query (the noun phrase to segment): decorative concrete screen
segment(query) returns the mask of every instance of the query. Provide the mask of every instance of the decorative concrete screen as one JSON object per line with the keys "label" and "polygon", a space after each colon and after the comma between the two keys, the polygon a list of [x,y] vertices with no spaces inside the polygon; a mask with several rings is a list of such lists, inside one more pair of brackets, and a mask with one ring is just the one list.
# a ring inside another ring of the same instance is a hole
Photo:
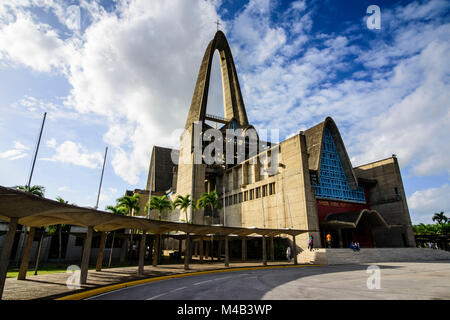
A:
{"label": "decorative concrete screen", "polygon": [[330,130],[326,127],[324,131],[322,153],[319,184],[316,185],[315,192],[317,198],[321,198],[361,202],[365,203],[365,195],[363,187],[359,186],[357,190],[351,190],[345,175],[343,167],[340,161],[338,153],[336,150],[335,144],[332,136]]}

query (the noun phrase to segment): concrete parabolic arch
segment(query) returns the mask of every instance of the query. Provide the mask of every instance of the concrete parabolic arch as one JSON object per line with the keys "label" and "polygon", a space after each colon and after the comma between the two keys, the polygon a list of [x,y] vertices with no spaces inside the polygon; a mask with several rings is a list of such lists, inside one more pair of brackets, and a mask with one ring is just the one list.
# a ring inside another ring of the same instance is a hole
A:
{"label": "concrete parabolic arch", "polygon": [[205,121],[206,110],[210,79],[212,61],[215,50],[219,52],[223,89],[224,107],[224,114],[226,119],[235,119],[241,127],[248,126],[248,120],[233,59],[229,45],[223,32],[217,31],[213,40],[210,41],[203,57],[197,79],[185,128],[188,131],[191,127],[194,121]]}

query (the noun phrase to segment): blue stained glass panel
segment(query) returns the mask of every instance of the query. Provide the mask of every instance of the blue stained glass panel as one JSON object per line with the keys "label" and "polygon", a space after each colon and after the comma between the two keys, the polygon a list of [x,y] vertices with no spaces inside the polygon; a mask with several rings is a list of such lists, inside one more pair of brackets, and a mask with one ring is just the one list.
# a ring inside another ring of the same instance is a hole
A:
{"label": "blue stained glass panel", "polygon": [[315,187],[315,193],[316,197],[321,198],[359,202],[365,202],[365,196],[364,189],[361,185],[355,190],[350,189],[347,179],[332,137],[330,130],[326,127],[324,131],[322,154],[319,183]]}

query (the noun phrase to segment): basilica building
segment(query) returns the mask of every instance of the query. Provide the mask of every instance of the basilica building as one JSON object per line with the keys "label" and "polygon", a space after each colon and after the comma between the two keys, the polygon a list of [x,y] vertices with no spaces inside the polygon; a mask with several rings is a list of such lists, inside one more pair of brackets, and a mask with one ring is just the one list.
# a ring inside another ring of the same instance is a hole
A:
{"label": "basilica building", "polygon": [[[296,237],[296,243],[300,252],[307,248],[309,236],[313,235],[314,247],[348,247],[353,240],[359,242],[361,247],[416,247],[400,170],[396,156],[353,167],[336,123],[330,116],[322,122],[279,143],[264,142],[248,120],[232,55],[225,35],[219,30],[209,44],[202,60],[183,134],[180,138],[180,150],[174,150],[160,146],[153,146],[146,190],[136,191],[141,193],[146,204],[149,195],[168,195],[173,201],[177,195],[190,195],[195,202],[203,193],[217,191],[221,206],[215,210],[190,208],[187,213],[194,224],[221,224],[226,226],[309,230]],[[224,117],[207,114],[206,110],[212,60],[216,49],[219,54],[223,89]],[[170,221],[182,221],[186,214],[176,208],[164,218]],[[331,243],[327,245],[326,240],[328,233],[331,237]],[[156,218],[158,213],[151,211],[151,217]],[[210,148],[213,141],[215,148]]]}

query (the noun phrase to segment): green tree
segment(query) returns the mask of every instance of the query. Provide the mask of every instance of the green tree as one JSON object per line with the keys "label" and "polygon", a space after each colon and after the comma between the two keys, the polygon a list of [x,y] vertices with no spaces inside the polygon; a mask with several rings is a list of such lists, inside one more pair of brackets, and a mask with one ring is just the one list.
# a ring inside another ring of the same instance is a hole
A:
{"label": "green tree", "polygon": [[13,188],[15,188],[22,191],[27,192],[40,197],[44,197],[45,189],[45,187],[41,185],[34,185],[29,187],[28,185],[18,185]]}
{"label": "green tree", "polygon": [[[45,193],[45,187],[41,185],[35,185],[31,186],[25,185],[18,185],[13,187],[17,189],[34,195],[43,198]],[[26,240],[26,226],[22,226],[22,233],[24,233],[23,241],[21,246],[19,247],[20,251],[20,254],[22,254]],[[41,246],[43,239],[43,237],[41,237],[39,244]]]}
{"label": "green tree", "polygon": [[171,212],[170,211],[174,208],[170,200],[168,200],[166,195],[164,195],[160,197],[156,196],[152,196],[150,200],[150,210],[158,210],[159,212],[159,220],[161,220],[161,216],[162,212],[167,211]]}
{"label": "green tree", "polygon": [[117,199],[117,207],[122,207],[126,209],[129,216],[133,216],[133,211],[135,216],[136,215],[138,214],[140,210],[140,195],[138,194],[133,194],[135,195],[131,196],[126,195]]}
{"label": "green tree", "polygon": [[[119,206],[118,205],[114,206],[108,205],[105,209],[110,212],[117,215],[127,215],[127,210],[125,207]],[[114,230],[113,235],[112,242],[110,252],[110,254],[108,266],[109,268],[111,265],[112,255],[114,247],[115,239],[115,232]]]}
{"label": "green tree", "polygon": [[108,212],[109,211],[114,214],[121,215],[127,215],[127,209],[125,207],[117,206],[112,206],[110,205],[105,208]]}
{"label": "green tree", "polygon": [[445,216],[444,212],[439,212],[441,213],[435,213],[432,219],[434,221],[441,225],[446,223],[448,222],[448,218]]}
{"label": "green tree", "polygon": [[[127,213],[129,216],[133,216],[133,211],[135,216],[136,215],[138,214],[140,210],[140,195],[138,194],[133,194],[135,195],[131,196],[126,195],[117,199],[117,207],[121,207],[125,208]],[[130,234],[130,248],[133,244],[133,233],[136,231],[131,229]]]}
{"label": "green tree", "polygon": [[[65,224],[59,224],[61,225],[49,226],[49,230],[51,227],[52,231],[52,233],[58,232],[59,243],[58,252],[58,262],[60,262],[62,257],[62,229],[68,226]],[[62,198],[63,197],[58,196],[54,199],[61,203],[68,204],[70,203]],[[56,226],[56,230],[53,230],[55,228]],[[74,205],[76,204],[71,204]]]}
{"label": "green tree", "polygon": [[190,194],[188,194],[184,197],[180,195],[179,194],[174,202],[174,206],[180,208],[180,210],[184,212],[186,217],[186,222],[189,223],[189,218],[188,220],[187,212],[188,208],[192,205],[192,201],[190,198]]}
{"label": "green tree", "polygon": [[197,206],[195,206],[199,209],[203,209],[210,208],[212,216],[213,216],[214,209],[219,209],[221,206],[218,196],[216,191],[215,190],[209,193],[203,193],[197,202]]}

